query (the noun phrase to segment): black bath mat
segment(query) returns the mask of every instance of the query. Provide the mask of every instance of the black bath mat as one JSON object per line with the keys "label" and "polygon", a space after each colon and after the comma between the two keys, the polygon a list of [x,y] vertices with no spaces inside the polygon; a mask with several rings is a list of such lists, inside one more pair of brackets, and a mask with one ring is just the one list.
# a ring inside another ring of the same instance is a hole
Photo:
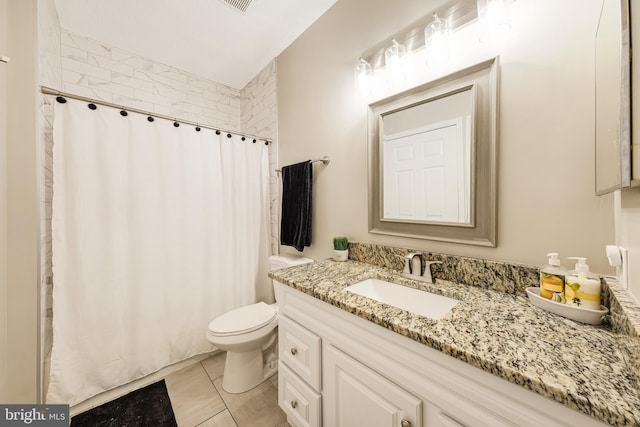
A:
{"label": "black bath mat", "polygon": [[164,380],[155,383],[137,390],[107,403],[72,417],[71,427],[136,427],[140,426],[169,427],[177,427],[175,418]]}

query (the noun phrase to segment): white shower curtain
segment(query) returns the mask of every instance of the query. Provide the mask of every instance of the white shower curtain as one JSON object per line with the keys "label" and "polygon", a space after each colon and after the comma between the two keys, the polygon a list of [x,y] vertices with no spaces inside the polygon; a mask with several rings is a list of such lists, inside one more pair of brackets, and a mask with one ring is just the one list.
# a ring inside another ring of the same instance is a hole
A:
{"label": "white shower curtain", "polygon": [[53,233],[53,343],[50,382],[46,402],[73,405],[101,392],[129,382],[171,364],[213,349],[204,336],[208,323],[223,312],[255,301],[256,285],[268,283],[267,272],[269,248],[268,150],[263,142],[241,141],[239,136],[216,135],[214,131],[183,124],[177,128],[170,121],[159,119],[149,123],[146,116],[132,113],[124,118],[117,109],[99,106],[94,112],[83,102],[70,100],[55,106],[54,136]]}

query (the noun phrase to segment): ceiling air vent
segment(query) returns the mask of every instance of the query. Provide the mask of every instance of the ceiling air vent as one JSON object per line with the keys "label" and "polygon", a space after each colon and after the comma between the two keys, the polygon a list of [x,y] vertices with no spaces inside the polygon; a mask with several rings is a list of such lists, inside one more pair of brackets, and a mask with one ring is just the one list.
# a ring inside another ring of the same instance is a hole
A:
{"label": "ceiling air vent", "polygon": [[254,0],[220,0],[224,3],[236,10],[242,13],[245,13],[253,1]]}

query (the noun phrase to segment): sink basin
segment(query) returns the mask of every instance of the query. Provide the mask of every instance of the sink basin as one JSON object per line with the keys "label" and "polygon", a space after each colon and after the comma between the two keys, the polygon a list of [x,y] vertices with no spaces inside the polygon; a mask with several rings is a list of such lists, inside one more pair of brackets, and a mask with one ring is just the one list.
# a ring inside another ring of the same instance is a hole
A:
{"label": "sink basin", "polygon": [[347,287],[346,290],[398,308],[436,320],[443,318],[459,301],[455,299],[404,286],[378,279],[366,279],[366,280],[356,283]]}

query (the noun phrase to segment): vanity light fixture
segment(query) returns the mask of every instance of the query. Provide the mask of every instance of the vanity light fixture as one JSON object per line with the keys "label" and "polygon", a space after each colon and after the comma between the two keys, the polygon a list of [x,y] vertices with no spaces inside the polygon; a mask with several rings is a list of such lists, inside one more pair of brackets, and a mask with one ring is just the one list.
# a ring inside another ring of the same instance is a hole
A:
{"label": "vanity light fixture", "polygon": [[424,31],[425,35],[425,51],[427,64],[440,67],[444,67],[448,63],[450,47],[450,43],[451,27],[448,21],[444,21],[438,17],[437,12],[432,15],[434,19],[427,25]]}
{"label": "vanity light fixture", "polygon": [[367,96],[371,91],[371,79],[372,67],[369,62],[368,62],[360,56],[358,63],[354,69],[354,73],[356,86],[358,93]]}
{"label": "vanity light fixture", "polygon": [[502,41],[511,28],[511,23],[509,7],[513,0],[477,0],[478,22],[479,20],[481,34],[480,41],[489,43]]}

